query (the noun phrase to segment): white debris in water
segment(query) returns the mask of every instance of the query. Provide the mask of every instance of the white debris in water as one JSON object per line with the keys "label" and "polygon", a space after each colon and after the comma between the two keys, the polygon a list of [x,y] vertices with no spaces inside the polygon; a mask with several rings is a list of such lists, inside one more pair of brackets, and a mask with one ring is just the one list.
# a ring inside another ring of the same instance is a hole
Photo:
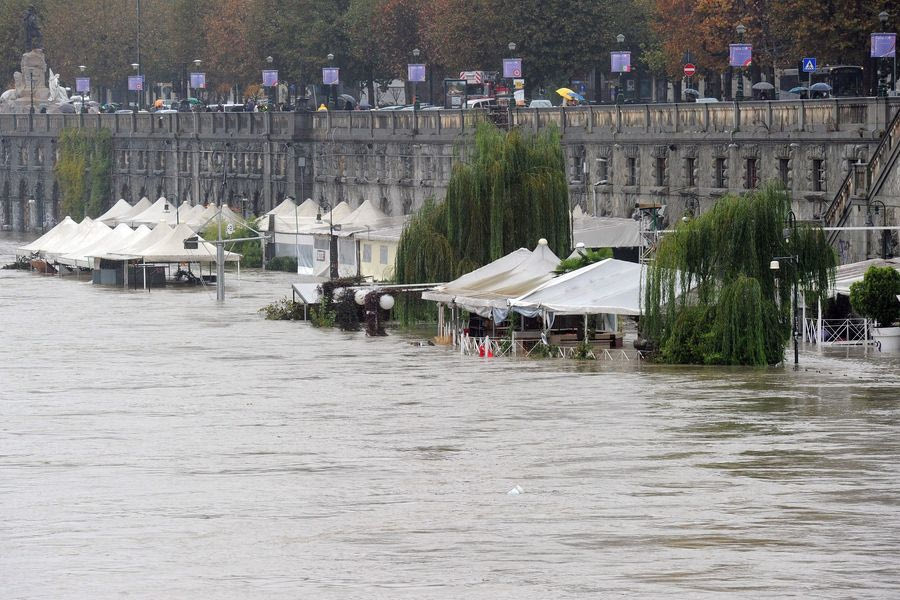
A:
{"label": "white debris in water", "polygon": [[516,486],[507,492],[507,495],[519,495],[523,493],[524,492],[523,488],[519,485],[517,484]]}

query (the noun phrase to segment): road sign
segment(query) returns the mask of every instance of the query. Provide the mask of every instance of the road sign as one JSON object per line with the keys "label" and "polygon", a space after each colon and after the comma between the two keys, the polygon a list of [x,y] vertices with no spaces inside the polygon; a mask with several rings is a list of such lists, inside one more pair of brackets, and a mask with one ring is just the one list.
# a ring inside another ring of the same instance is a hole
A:
{"label": "road sign", "polygon": [[696,72],[696,66],[690,63],[686,63],[683,68],[684,75],[688,77],[692,77]]}
{"label": "road sign", "polygon": [[226,233],[227,235],[231,235],[235,232],[235,227],[233,223],[228,223],[226,227]]}
{"label": "road sign", "polygon": [[817,67],[817,59],[813,57],[802,58],[802,68],[803,72],[811,73],[816,71]]}
{"label": "road sign", "polygon": [[518,78],[522,77],[522,58],[511,58],[509,59],[503,59],[503,78]]}

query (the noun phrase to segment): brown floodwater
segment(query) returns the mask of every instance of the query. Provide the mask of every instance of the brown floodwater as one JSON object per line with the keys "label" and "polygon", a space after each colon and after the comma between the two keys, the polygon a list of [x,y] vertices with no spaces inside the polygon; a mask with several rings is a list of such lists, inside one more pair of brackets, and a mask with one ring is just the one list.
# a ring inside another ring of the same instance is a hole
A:
{"label": "brown floodwater", "polygon": [[[394,331],[386,338],[319,330],[298,322],[265,322],[255,311],[289,292],[290,275],[247,271],[229,281],[227,303],[217,306],[214,289],[126,291],[93,286],[87,281],[0,270],[0,594],[4,599],[185,598],[716,598],[890,598],[900,596],[900,358],[855,348],[803,349],[800,369],[703,368],[547,360],[468,358],[440,347],[415,346],[416,334]],[[0,263],[9,262],[22,237],[0,233]],[[518,484],[524,493],[507,495]]]}

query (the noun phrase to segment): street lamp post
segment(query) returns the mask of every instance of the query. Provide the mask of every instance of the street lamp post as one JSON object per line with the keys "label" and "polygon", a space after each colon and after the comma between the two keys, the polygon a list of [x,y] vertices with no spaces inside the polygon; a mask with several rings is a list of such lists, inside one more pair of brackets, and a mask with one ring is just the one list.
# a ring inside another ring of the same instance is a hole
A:
{"label": "street lamp post", "polygon": [[[743,101],[744,97],[743,67],[738,67],[738,76],[737,89],[735,101]],[[738,42],[743,43],[744,39],[744,35],[746,32],[746,27],[742,24],[738,24],[735,29],[738,35]]]}
{"label": "street lamp post", "polygon": [[[896,79],[897,75],[896,70],[896,50],[894,51],[893,68],[893,72],[889,88],[886,82],[880,88],[879,92],[883,91],[883,95],[888,95],[888,90],[896,90]],[[890,17],[889,12],[883,11],[878,14],[882,32],[886,32],[888,21]],[[883,81],[882,78],[887,79],[888,74],[887,69],[884,68],[884,60],[882,57],[879,61],[879,66],[878,70],[879,76],[879,82]]]}
{"label": "street lamp post", "polygon": [[[795,366],[799,364],[799,351],[798,347],[799,339],[798,308],[798,297],[799,255],[774,257],[770,264],[770,269],[774,271],[780,270],[780,261],[783,260],[793,263],[794,270],[793,275],[792,330],[794,356],[794,362]],[[789,240],[796,232],[796,220],[794,212],[789,210],[788,217],[787,227],[784,231],[785,240]]]}
{"label": "street lamp post", "polygon": [[[132,63],[131,66],[134,71],[140,76],[139,68],[140,68],[139,63]],[[135,90],[137,97],[136,104],[138,111],[140,104],[140,90]],[[143,87],[142,85],[139,87]]]}
{"label": "street lamp post", "polygon": [[[272,96],[272,90],[273,86],[268,86],[267,96],[269,108],[270,110],[273,105]],[[274,58],[270,55],[265,58],[269,70],[271,71]]]}
{"label": "street lamp post", "polygon": [[[87,98],[83,89],[80,93],[82,97],[81,108],[81,113],[87,113]],[[79,65],[78,67],[80,72],[83,77],[87,67],[84,65]],[[89,89],[87,94],[90,95]]]}
{"label": "street lamp post", "polygon": [[[331,97],[332,105],[332,109],[337,109],[337,100],[335,84],[332,82],[330,85],[330,92],[329,96]],[[327,59],[330,67],[333,67],[335,55],[332,53],[327,54]]]}
{"label": "street lamp post", "polygon": [[[200,64],[201,66],[202,60],[200,59],[195,59],[191,62],[193,62],[195,68],[195,72],[199,72]],[[190,92],[192,88],[190,84],[191,84],[190,78],[189,76],[188,94],[190,97]]]}
{"label": "street lamp post", "polygon": [[30,114],[35,114],[34,103],[34,75],[33,70],[29,70],[29,77],[31,90]]}
{"label": "street lamp post", "polygon": [[[617,91],[615,100],[616,104],[622,104],[624,101],[624,93],[622,87],[622,73],[619,69],[618,76],[618,80]],[[624,46],[625,38],[624,34],[619,34],[615,37],[618,44],[619,51],[621,52]]]}
{"label": "street lamp post", "polygon": [[[515,94],[514,90],[515,86],[515,78],[510,78],[508,87],[510,96],[509,103],[509,107],[510,115],[514,105],[515,99]],[[516,42],[511,41],[507,45],[511,58],[515,57],[515,53],[517,46]]]}
{"label": "street lamp post", "polygon": [[[417,79],[413,81],[413,110],[418,112],[419,108],[418,85]],[[417,63],[420,55],[420,50],[416,48],[412,50],[412,54],[416,63]]]}

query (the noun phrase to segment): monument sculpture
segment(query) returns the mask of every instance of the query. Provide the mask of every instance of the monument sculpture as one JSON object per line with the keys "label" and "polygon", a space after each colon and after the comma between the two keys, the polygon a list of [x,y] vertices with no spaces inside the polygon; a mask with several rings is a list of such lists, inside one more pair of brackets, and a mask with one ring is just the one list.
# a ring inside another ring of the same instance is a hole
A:
{"label": "monument sculpture", "polygon": [[18,113],[38,112],[56,113],[73,111],[60,108],[69,104],[68,94],[59,83],[59,75],[49,70],[49,83],[47,76],[48,70],[43,48],[41,30],[35,9],[32,5],[26,12],[23,19],[25,34],[25,46],[27,51],[22,55],[21,70],[14,73],[14,88],[6,91],[0,97],[0,112],[11,112]]}

